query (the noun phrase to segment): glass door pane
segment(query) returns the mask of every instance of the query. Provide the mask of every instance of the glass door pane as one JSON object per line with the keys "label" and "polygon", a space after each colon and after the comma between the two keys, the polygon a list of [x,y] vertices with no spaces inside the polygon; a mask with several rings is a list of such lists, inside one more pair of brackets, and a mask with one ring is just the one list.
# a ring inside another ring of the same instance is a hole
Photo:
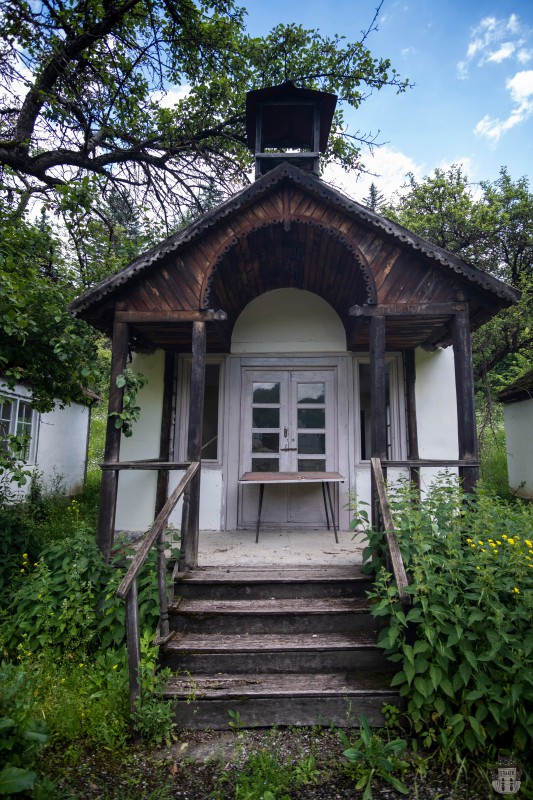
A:
{"label": "glass door pane", "polygon": [[313,382],[304,382],[297,381],[295,385],[296,391],[296,419],[297,451],[296,468],[298,472],[317,471],[326,471],[326,383],[317,381]]}
{"label": "glass door pane", "polygon": [[252,381],[252,415],[251,448],[252,452],[251,463],[251,469],[255,472],[280,472],[280,440],[281,386],[279,381],[266,382]]}

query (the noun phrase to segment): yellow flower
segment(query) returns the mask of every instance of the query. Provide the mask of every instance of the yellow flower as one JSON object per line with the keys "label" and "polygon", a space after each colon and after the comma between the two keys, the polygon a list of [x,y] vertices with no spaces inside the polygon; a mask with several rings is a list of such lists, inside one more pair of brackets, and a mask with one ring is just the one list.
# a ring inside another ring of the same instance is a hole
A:
{"label": "yellow flower", "polygon": [[533,548],[533,544],[529,539],[525,539],[525,544],[526,544],[528,548]]}
{"label": "yellow flower", "polygon": [[485,548],[481,548],[481,551],[485,553],[486,551],[486,549]]}
{"label": "yellow flower", "polygon": [[496,549],[494,550],[493,551],[494,555],[498,554],[499,551]]}
{"label": "yellow flower", "polygon": [[515,544],[515,540],[512,538],[508,538],[508,542],[512,547]]}
{"label": "yellow flower", "polygon": [[470,548],[474,548],[477,546],[474,544],[469,545],[472,547]]}
{"label": "yellow flower", "polygon": [[514,587],[512,591],[514,592],[512,593],[519,594],[520,592],[520,590],[516,587]]}
{"label": "yellow flower", "polygon": [[492,541],[489,542],[489,543],[492,548],[495,548],[496,546],[496,544]]}
{"label": "yellow flower", "polygon": [[478,540],[478,544],[482,546],[483,546],[484,542],[482,540]]}
{"label": "yellow flower", "polygon": [[496,541],[497,545],[501,545],[501,541],[499,540]]}
{"label": "yellow flower", "polygon": [[79,666],[81,668],[83,668],[84,664],[82,663],[80,663]]}
{"label": "yellow flower", "polygon": [[467,543],[471,543],[472,541],[472,539],[471,538],[467,538],[466,541]]}
{"label": "yellow flower", "polygon": [[22,556],[24,560],[27,560],[28,559],[28,555],[27,553],[23,553]]}
{"label": "yellow flower", "polygon": [[505,539],[507,539],[508,538],[506,534],[503,534],[502,538]]}
{"label": "yellow flower", "polygon": [[479,570],[482,568],[479,566],[477,566],[476,569]]}
{"label": "yellow flower", "polygon": [[116,664],[114,665],[113,665],[112,669],[115,670],[117,669],[118,665]]}

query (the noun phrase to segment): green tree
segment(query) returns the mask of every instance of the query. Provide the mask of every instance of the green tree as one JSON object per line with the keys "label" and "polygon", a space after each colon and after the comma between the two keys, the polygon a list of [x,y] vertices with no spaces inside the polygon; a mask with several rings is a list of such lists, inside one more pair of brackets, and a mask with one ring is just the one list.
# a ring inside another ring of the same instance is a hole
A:
{"label": "green tree", "polygon": [[488,385],[489,375],[498,387],[507,381],[505,377],[510,369],[516,378],[516,365],[526,363],[520,357],[531,355],[533,347],[533,197],[526,177],[513,181],[505,168],[501,169],[498,179],[493,182],[482,182],[480,195],[473,192],[467,178],[460,167],[453,166],[447,171],[438,169],[430,176],[418,182],[412,175],[408,176],[408,192],[393,205],[387,208],[384,213],[427,240],[456,254],[466,261],[521,290],[522,296],[518,304],[501,312],[477,331],[474,336],[474,369],[476,378]]}
{"label": "green tree", "polygon": [[379,191],[375,183],[371,182],[369,189],[369,192],[367,196],[363,201],[364,204],[374,211],[378,212],[384,207],[386,203],[386,199],[382,192]]}
{"label": "green tree", "polygon": [[32,391],[32,404],[39,411],[51,410],[55,398],[64,404],[83,399],[83,388],[98,386],[100,375],[95,345],[98,335],[84,322],[70,318],[66,307],[78,288],[74,277],[63,261],[60,242],[53,232],[44,215],[38,223],[33,224],[21,219],[13,220],[11,210],[0,203],[0,373],[9,386],[21,381],[28,384]]}
{"label": "green tree", "polygon": [[[103,0],[5,0],[0,13],[2,44],[0,51],[0,76],[7,89],[0,99],[0,157],[4,190],[17,193],[23,206],[32,195],[43,197],[74,186],[79,193],[82,177],[93,176],[101,195],[109,197],[110,187],[127,192],[132,202],[165,215],[171,210],[201,209],[200,195],[210,180],[227,194],[244,181],[252,158],[245,145],[245,91],[290,80],[307,87],[338,92],[340,104],[327,157],[351,168],[356,164],[365,135],[347,134],[342,117],[343,103],[356,108],[373,91],[389,85],[402,92],[407,86],[387,60],[372,57],[365,40],[375,28],[375,19],[359,42],[349,43],[339,36],[327,37],[297,25],[277,25],[266,38],[248,36],[244,23],[245,11],[230,0]],[[161,103],[161,96],[170,89],[177,92],[175,104]]]}

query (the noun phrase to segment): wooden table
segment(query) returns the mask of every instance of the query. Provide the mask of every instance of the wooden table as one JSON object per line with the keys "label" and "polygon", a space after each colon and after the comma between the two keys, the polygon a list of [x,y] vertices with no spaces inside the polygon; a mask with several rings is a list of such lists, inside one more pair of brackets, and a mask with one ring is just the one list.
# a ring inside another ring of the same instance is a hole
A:
{"label": "wooden table", "polygon": [[335,513],[330,490],[330,484],[344,482],[345,478],[337,472],[245,472],[237,482],[241,485],[259,484],[259,499],[256,529],[256,543],[258,542],[265,484],[301,484],[318,483],[322,484],[322,490],[328,531],[330,527],[328,508],[328,501],[336,543],[338,543],[337,527]]}

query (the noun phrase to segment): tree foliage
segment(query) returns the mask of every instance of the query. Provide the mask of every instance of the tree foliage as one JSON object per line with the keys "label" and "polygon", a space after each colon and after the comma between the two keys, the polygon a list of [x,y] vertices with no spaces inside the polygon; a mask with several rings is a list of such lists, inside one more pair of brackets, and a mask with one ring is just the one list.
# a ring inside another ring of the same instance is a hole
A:
{"label": "tree foliage", "polygon": [[[6,0],[0,13],[2,44],[0,51],[0,75],[7,88],[0,98],[0,162],[4,189],[17,193],[24,205],[32,195],[51,195],[60,187],[77,186],[85,175],[97,179],[100,194],[114,190],[171,218],[179,210],[199,206],[199,195],[209,178],[227,193],[244,180],[252,158],[245,145],[244,103],[246,91],[291,79],[301,86],[338,92],[340,104],[327,157],[350,167],[358,162],[361,143],[375,141],[371,135],[347,134],[342,116],[343,103],[356,108],[372,91],[391,85],[401,92],[407,85],[385,59],[373,58],[365,42],[377,19],[356,43],[348,43],[340,36],[327,37],[297,25],[278,25],[263,39],[246,34],[243,9],[230,0],[36,0]],[[176,102],[161,101],[170,88]]]}
{"label": "tree foliage", "polygon": [[480,183],[480,191],[474,192],[467,177],[458,165],[446,170],[436,169],[432,175],[418,182],[413,175],[408,176],[408,192],[385,210],[386,214],[429,241],[456,254],[466,261],[521,290],[522,296],[518,304],[501,312],[477,331],[474,337],[474,365],[476,378],[487,380],[488,373],[492,371],[492,380],[499,389],[509,369],[514,370],[515,363],[523,363],[518,356],[530,356],[533,348],[533,197],[526,176],[513,181],[506,168],[502,168],[497,181]]}
{"label": "tree foliage", "polygon": [[63,261],[61,243],[53,233],[44,216],[36,225],[23,220],[11,220],[8,208],[0,206],[0,373],[11,387],[22,381],[31,386],[33,407],[40,411],[50,411],[56,398],[65,404],[83,399],[83,387],[97,386],[100,376],[95,344],[98,336],[85,322],[72,319],[67,312],[67,304],[76,292],[75,278]]}

